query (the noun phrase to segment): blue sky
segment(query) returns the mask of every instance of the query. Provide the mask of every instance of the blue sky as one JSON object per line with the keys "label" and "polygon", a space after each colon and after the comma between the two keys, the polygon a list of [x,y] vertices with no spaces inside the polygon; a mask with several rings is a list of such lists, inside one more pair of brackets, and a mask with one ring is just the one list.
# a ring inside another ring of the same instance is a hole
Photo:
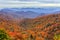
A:
{"label": "blue sky", "polygon": [[0,6],[1,4],[0,8],[14,8],[17,7],[15,8],[26,7],[60,7],[60,0],[0,0]]}

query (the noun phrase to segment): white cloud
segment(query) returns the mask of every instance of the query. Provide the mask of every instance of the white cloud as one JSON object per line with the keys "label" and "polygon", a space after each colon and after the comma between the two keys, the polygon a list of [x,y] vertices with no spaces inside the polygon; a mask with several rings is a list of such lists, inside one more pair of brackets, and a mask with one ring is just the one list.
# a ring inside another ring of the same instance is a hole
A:
{"label": "white cloud", "polygon": [[[43,3],[43,2],[38,2],[39,0],[37,1],[37,0],[36,1],[28,1],[26,2],[26,1],[21,1],[21,0],[19,0],[17,1],[17,0],[5,0],[5,1],[4,0],[0,0],[0,4],[1,5],[0,8],[12,8],[13,7],[14,8],[15,7],[21,8],[21,7],[60,7],[60,3]],[[45,0],[45,1],[48,1],[48,0]],[[41,1],[41,0],[40,0]],[[43,0],[42,1],[43,1]],[[52,1],[52,0],[51,1]]]}
{"label": "white cloud", "polygon": [[0,4],[1,5],[0,8],[10,8],[15,7],[19,8],[26,7],[60,7],[60,4],[49,4],[39,3],[35,3],[37,4],[33,3],[26,4],[22,3],[24,4]]}

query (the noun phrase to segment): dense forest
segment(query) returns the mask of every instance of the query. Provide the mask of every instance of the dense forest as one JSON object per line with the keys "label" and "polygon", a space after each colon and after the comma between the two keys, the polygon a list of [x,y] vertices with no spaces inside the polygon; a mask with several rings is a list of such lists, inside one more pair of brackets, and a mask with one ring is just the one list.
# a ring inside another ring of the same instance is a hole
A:
{"label": "dense forest", "polygon": [[[27,18],[23,19],[19,20],[21,19],[17,20],[16,20],[13,18],[12,17],[1,14],[0,15],[0,39],[3,40],[60,40],[60,14],[52,14],[39,17],[33,18],[34,19],[30,18],[32,19]],[[5,39],[5,37],[6,37],[6,38]]]}

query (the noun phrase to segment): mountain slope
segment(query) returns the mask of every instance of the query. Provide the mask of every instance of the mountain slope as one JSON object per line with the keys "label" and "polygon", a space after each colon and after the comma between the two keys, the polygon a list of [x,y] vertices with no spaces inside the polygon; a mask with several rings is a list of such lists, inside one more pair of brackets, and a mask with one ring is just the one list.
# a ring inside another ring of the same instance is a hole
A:
{"label": "mountain slope", "polygon": [[1,28],[5,29],[11,38],[13,40],[54,40],[54,35],[56,34],[60,34],[60,14],[52,14],[39,17],[33,18],[34,19],[30,18],[25,18],[21,20],[20,19],[16,20],[15,18],[10,15],[7,15],[1,12],[0,15],[0,30]]}
{"label": "mountain slope", "polygon": [[30,30],[32,33],[33,31],[36,37],[36,40],[55,40],[53,38],[55,34],[60,34],[60,14],[52,14],[50,15],[44,16],[33,19],[29,20],[31,19],[26,19],[21,22],[20,21],[21,25],[20,26],[27,30]]}

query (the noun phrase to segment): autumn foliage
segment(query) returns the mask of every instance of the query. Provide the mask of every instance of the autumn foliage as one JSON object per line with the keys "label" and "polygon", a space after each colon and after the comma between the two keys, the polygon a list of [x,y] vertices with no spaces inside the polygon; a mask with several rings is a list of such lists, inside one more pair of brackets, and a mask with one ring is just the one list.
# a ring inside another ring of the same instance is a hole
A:
{"label": "autumn foliage", "polygon": [[25,18],[27,19],[18,20],[18,21],[14,19],[13,18],[8,16],[8,19],[6,16],[2,16],[1,14],[0,19],[0,30],[2,27],[5,31],[6,29],[7,34],[10,36],[11,40],[56,40],[54,38],[55,34],[60,34],[60,14],[50,14],[52,15],[48,15],[44,16],[31,19]]}

